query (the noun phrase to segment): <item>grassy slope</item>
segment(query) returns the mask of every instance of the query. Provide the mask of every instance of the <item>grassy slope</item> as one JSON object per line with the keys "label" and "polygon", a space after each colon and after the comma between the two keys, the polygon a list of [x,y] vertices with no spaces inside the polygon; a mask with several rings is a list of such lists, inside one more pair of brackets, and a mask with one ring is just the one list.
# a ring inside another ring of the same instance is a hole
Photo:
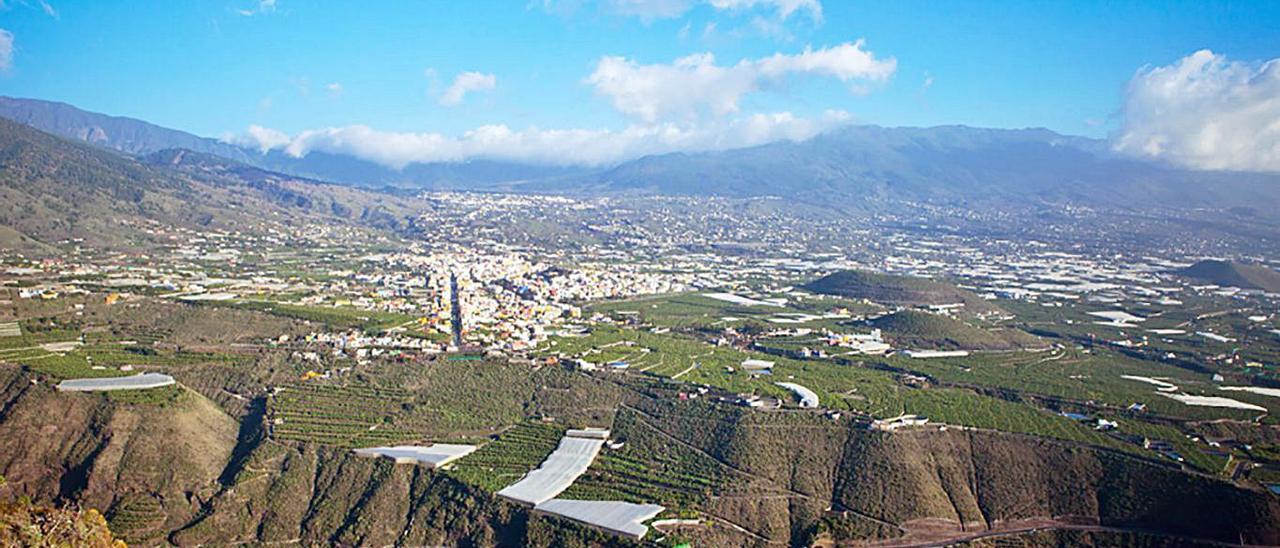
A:
{"label": "grassy slope", "polygon": [[915,310],[904,310],[875,319],[871,322],[872,326],[883,330],[886,338],[897,348],[926,349],[1005,350],[1040,348],[1048,347],[1048,343],[1024,332],[1014,329],[983,329],[952,318]]}

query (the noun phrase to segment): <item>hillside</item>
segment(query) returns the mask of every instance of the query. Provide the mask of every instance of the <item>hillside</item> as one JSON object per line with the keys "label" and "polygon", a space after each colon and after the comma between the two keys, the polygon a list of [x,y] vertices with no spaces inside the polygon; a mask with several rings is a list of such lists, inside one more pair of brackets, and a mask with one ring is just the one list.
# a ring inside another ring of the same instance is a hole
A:
{"label": "hillside", "polygon": [[917,349],[1007,350],[1041,348],[1046,347],[1047,343],[1027,333],[1014,329],[983,329],[952,318],[917,310],[903,310],[871,320],[870,325],[881,330],[892,345],[898,348]]}
{"label": "hillside", "polygon": [[[70,501],[102,510],[116,522],[111,530],[131,543],[161,535],[193,518],[199,511],[202,501],[217,491],[217,479],[233,453],[238,428],[235,421],[202,395],[183,390],[175,401],[161,405],[120,403],[98,394],[65,394],[56,392],[49,383],[31,384],[32,375],[7,367],[0,370],[0,396],[5,402],[0,424],[0,472],[8,481],[0,490],[0,501],[23,495],[45,502]],[[138,514],[134,519],[114,520],[122,512]]]}
{"label": "hillside", "polygon": [[0,198],[0,241],[10,248],[34,250],[47,249],[45,245],[76,237],[92,245],[116,247],[152,240],[156,234],[148,223],[189,228],[253,231],[272,226],[294,226],[316,221],[396,230],[405,228],[416,204],[411,200],[268,172],[214,156],[170,150],[141,160],[50,135],[0,118]]}
{"label": "hillside", "polygon": [[[1151,462],[1083,445],[991,432],[929,429],[889,434],[868,431],[854,423],[809,414],[759,413],[733,407],[631,397],[611,424],[616,436],[628,442],[623,451],[608,454],[574,488],[574,495],[653,499],[742,526],[693,528],[685,535],[698,545],[739,545],[763,540],[780,544],[800,544],[824,538],[848,542],[893,539],[909,543],[936,542],[976,532],[1071,524],[1100,524],[1123,531],[1154,532],[1230,542],[1272,544],[1279,541],[1280,502],[1266,495]],[[27,495],[39,503],[73,502],[107,509],[113,532],[135,545],[168,541],[179,545],[289,542],[353,545],[630,545],[621,540],[553,518],[538,516],[493,496],[486,483],[461,470],[481,460],[480,454],[463,460],[472,464],[444,473],[356,457],[344,448],[262,435],[270,427],[262,415],[248,414],[238,442],[230,419],[196,393],[161,407],[120,402],[98,395],[56,393],[47,386],[33,386],[24,372],[5,370],[0,442],[21,449],[0,459],[0,471],[10,479],[0,498]],[[537,462],[539,455],[519,446],[488,463]],[[35,436],[35,431],[57,431],[57,436]]]}
{"label": "hillside", "polygon": [[1263,265],[1214,260],[1205,260],[1175,272],[1177,275],[1198,281],[1223,286],[1228,286],[1246,289],[1257,289],[1269,292],[1280,292],[1280,273]]}
{"label": "hillside", "polygon": [[977,312],[995,308],[979,296],[943,281],[915,277],[881,274],[864,271],[849,270],[836,272],[810,282],[802,288],[817,293],[855,299],[864,299],[881,304],[905,306],[948,305],[963,303],[965,312]]}

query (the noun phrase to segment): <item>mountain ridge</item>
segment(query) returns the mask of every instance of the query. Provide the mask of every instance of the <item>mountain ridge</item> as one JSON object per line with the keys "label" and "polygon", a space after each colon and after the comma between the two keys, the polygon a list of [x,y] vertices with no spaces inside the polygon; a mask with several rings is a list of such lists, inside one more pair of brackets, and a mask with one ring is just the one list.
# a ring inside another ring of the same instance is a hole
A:
{"label": "mountain ridge", "polygon": [[1103,140],[1059,134],[1044,128],[1002,129],[953,125],[926,127],[845,126],[802,141],[782,141],[730,150],[649,155],[602,168],[564,167],[482,159],[459,162],[415,163],[398,170],[350,156],[315,150],[299,158],[278,150],[263,152],[158,126],[139,120],[94,113],[61,103],[0,97],[0,115],[47,132],[140,156],[178,147],[220,156],[266,170],[359,187],[392,187],[404,190],[480,190],[546,193],[709,195],[731,197],[783,196],[806,202],[840,206],[846,210],[891,211],[902,204],[919,203],[975,209],[1004,209],[1050,206],[1090,207],[1137,211],[1210,209],[1239,211],[1255,219],[1280,220],[1280,174],[1189,170],[1114,153]]}

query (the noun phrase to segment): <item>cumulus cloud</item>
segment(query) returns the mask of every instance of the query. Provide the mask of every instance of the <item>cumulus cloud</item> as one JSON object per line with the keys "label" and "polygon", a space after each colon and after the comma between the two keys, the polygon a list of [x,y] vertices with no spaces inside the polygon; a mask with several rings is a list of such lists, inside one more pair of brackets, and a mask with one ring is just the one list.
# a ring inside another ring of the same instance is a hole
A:
{"label": "cumulus cloud", "polygon": [[467,93],[491,90],[496,86],[496,77],[492,74],[485,74],[477,72],[464,72],[457,75],[452,83],[442,94],[439,99],[440,104],[446,106],[455,106],[461,103]]}
{"label": "cumulus cloud", "polygon": [[1259,64],[1233,61],[1207,50],[1200,50],[1170,65],[1140,69],[1128,84],[1123,110],[1123,123],[1112,144],[1116,150],[1138,156],[1164,160],[1192,168],[1211,170],[1280,171],[1280,58]]}
{"label": "cumulus cloud", "polygon": [[387,132],[360,125],[309,130],[290,136],[282,132],[253,125],[243,135],[223,137],[228,141],[265,151],[278,149],[297,158],[314,151],[349,155],[398,169],[412,163],[455,162],[477,159],[503,160],[551,165],[607,165],[645,155],[681,151],[690,152],[738,148],[782,140],[803,140],[851,121],[849,114],[842,111],[829,111],[814,119],[797,117],[788,112],[760,114],[694,126],[668,123],[629,126],[621,130],[595,129],[538,129],[514,130],[505,125],[485,125],[455,137],[434,133]]}
{"label": "cumulus cloud", "polygon": [[821,3],[817,0],[709,0],[710,4],[717,9],[728,10],[741,10],[759,7],[765,7],[773,9],[779,18],[785,20],[795,13],[803,11],[815,22],[821,22],[823,17]]}
{"label": "cumulus cloud", "polygon": [[264,153],[270,150],[283,147],[287,145],[291,142],[289,135],[284,132],[256,125],[249,125],[244,136],[230,136],[224,139],[233,141],[246,146],[251,146],[259,150]]}
{"label": "cumulus cloud", "polygon": [[[710,52],[678,58],[673,63],[644,65],[623,57],[607,56],[600,59],[594,72],[584,80],[600,94],[606,96],[617,110],[649,123],[670,117],[692,118],[705,110],[719,116],[737,111],[741,96],[759,89],[765,84],[793,74],[809,74],[834,78],[850,84],[862,84],[887,80],[896,70],[896,59],[877,59],[873,52],[863,49],[864,41],[858,41],[818,50],[807,48],[800,54],[778,54],[756,60],[744,60],[732,66],[719,66]],[[851,85],[851,90],[863,89],[861,85]]]}
{"label": "cumulus cloud", "polygon": [[237,9],[236,11],[239,15],[248,17],[263,14],[275,12],[277,5],[277,0],[258,0],[252,7],[243,9]]}
{"label": "cumulus cloud", "polygon": [[9,31],[4,29],[0,29],[0,71],[11,69],[12,63],[14,40],[14,35]]}

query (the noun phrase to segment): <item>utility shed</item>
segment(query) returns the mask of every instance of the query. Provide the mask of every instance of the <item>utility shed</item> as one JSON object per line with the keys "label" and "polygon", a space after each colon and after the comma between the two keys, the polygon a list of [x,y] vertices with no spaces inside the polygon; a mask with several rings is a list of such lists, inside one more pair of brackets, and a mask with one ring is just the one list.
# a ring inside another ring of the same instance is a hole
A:
{"label": "utility shed", "polygon": [[175,384],[175,380],[170,376],[157,373],[141,373],[136,375],[125,377],[91,378],[64,380],[55,387],[60,391],[86,392],[95,391],[138,390],[162,387]]}
{"label": "utility shed", "polygon": [[605,442],[605,438],[595,439],[565,436],[555,451],[550,454],[538,468],[525,475],[521,480],[498,491],[498,495],[509,500],[530,506],[534,506],[554,498],[570,486],[592,463]]}
{"label": "utility shed", "polygon": [[653,504],[637,504],[619,501],[597,501],[554,499],[539,504],[534,507],[535,512],[541,512],[556,515],[598,528],[607,532],[639,540],[646,535],[648,528],[643,522],[653,518],[666,509],[662,506]]}
{"label": "utility shed", "polygon": [[472,445],[450,444],[433,444],[425,446],[409,446],[375,447],[352,450],[356,455],[369,458],[387,458],[392,460],[397,464],[418,464],[434,469],[446,465],[475,451],[477,447]]}

